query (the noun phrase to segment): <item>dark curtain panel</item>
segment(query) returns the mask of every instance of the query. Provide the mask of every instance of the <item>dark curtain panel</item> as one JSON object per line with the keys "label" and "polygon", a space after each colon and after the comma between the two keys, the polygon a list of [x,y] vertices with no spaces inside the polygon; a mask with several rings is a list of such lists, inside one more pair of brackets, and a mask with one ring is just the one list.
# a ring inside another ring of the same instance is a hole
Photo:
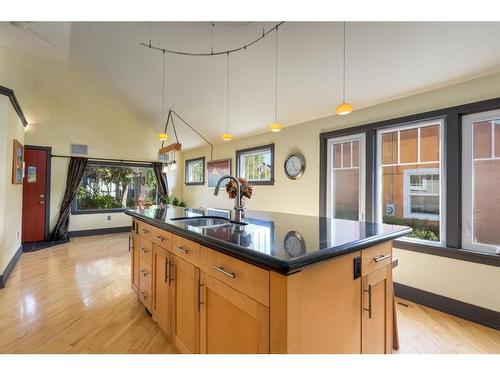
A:
{"label": "dark curtain panel", "polygon": [[158,188],[158,192],[160,196],[160,197],[167,196],[168,196],[169,192],[168,183],[167,179],[166,174],[162,172],[163,164],[159,162],[153,162],[152,164],[157,183]]}
{"label": "dark curtain panel", "polygon": [[77,157],[71,157],[69,164],[67,178],[65,194],[62,202],[57,222],[50,235],[50,240],[54,241],[59,240],[68,240],[68,231],[70,212],[71,203],[75,198],[77,194],[79,186],[83,177],[87,162],[87,158]]}

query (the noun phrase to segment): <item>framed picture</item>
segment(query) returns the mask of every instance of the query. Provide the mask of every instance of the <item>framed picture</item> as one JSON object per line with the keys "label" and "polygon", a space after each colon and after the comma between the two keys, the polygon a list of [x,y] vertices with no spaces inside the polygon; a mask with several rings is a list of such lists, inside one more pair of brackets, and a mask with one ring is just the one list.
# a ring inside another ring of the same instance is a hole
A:
{"label": "framed picture", "polygon": [[13,142],[13,153],[12,176],[12,184],[23,184],[24,167],[23,169],[24,155],[24,149],[22,144],[18,141],[14,139]]}
{"label": "framed picture", "polygon": [[205,157],[200,158],[192,159],[185,161],[185,185],[205,185]]}
{"label": "framed picture", "polygon": [[231,174],[231,159],[223,159],[217,160],[207,162],[208,180],[208,188],[215,188],[218,181],[223,175]]}

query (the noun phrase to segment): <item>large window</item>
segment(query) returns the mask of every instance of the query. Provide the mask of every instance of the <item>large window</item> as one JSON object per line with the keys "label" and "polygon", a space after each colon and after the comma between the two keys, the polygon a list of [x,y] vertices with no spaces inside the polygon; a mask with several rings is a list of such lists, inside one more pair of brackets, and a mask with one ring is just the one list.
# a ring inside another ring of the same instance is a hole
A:
{"label": "large window", "polygon": [[269,145],[241,150],[236,151],[237,171],[238,177],[243,177],[252,183],[257,185],[274,184],[274,144]]}
{"label": "large window", "polygon": [[462,244],[464,248],[500,254],[500,232],[499,228],[500,206],[500,111],[495,111],[463,117],[463,124],[463,229]]}
{"label": "large window", "polygon": [[379,210],[381,219],[384,223],[406,225],[412,227],[414,231],[408,236],[418,240],[443,242],[443,216],[444,197],[441,148],[443,120],[434,120],[378,130],[378,147],[379,153],[378,162]]}
{"label": "large window", "polygon": [[203,156],[202,158],[192,159],[185,161],[185,185],[204,185],[205,181],[205,159]]}
{"label": "large window", "polygon": [[156,204],[158,199],[156,179],[153,170],[151,166],[143,165],[138,166],[132,165],[124,165],[100,164],[89,162],[87,166],[75,200],[73,204],[73,213],[85,213],[85,211],[102,210],[117,210],[147,205]]}

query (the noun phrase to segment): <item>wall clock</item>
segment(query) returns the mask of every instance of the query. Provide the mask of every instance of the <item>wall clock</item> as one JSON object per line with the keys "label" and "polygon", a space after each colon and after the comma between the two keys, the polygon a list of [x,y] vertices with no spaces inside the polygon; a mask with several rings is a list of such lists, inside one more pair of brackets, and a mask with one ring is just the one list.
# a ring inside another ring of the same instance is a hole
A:
{"label": "wall clock", "polygon": [[305,159],[303,155],[299,153],[291,153],[286,159],[284,165],[285,173],[288,178],[293,179],[299,179],[304,173],[306,162],[305,164]]}
{"label": "wall clock", "polygon": [[292,257],[296,257],[302,255],[306,252],[306,245],[305,241],[303,237],[299,232],[295,231],[289,231],[286,235],[284,241],[284,247],[286,252]]}

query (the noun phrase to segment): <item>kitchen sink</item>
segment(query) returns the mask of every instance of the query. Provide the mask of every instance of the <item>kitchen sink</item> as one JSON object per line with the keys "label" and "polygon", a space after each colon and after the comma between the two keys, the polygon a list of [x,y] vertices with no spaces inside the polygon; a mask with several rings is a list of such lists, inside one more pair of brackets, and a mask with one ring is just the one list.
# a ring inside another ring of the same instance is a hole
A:
{"label": "kitchen sink", "polygon": [[223,226],[230,225],[244,225],[247,223],[241,223],[232,221],[229,219],[220,217],[210,216],[199,216],[195,217],[178,217],[170,219],[173,221],[178,221],[183,224],[195,227],[204,228],[210,228]]}

